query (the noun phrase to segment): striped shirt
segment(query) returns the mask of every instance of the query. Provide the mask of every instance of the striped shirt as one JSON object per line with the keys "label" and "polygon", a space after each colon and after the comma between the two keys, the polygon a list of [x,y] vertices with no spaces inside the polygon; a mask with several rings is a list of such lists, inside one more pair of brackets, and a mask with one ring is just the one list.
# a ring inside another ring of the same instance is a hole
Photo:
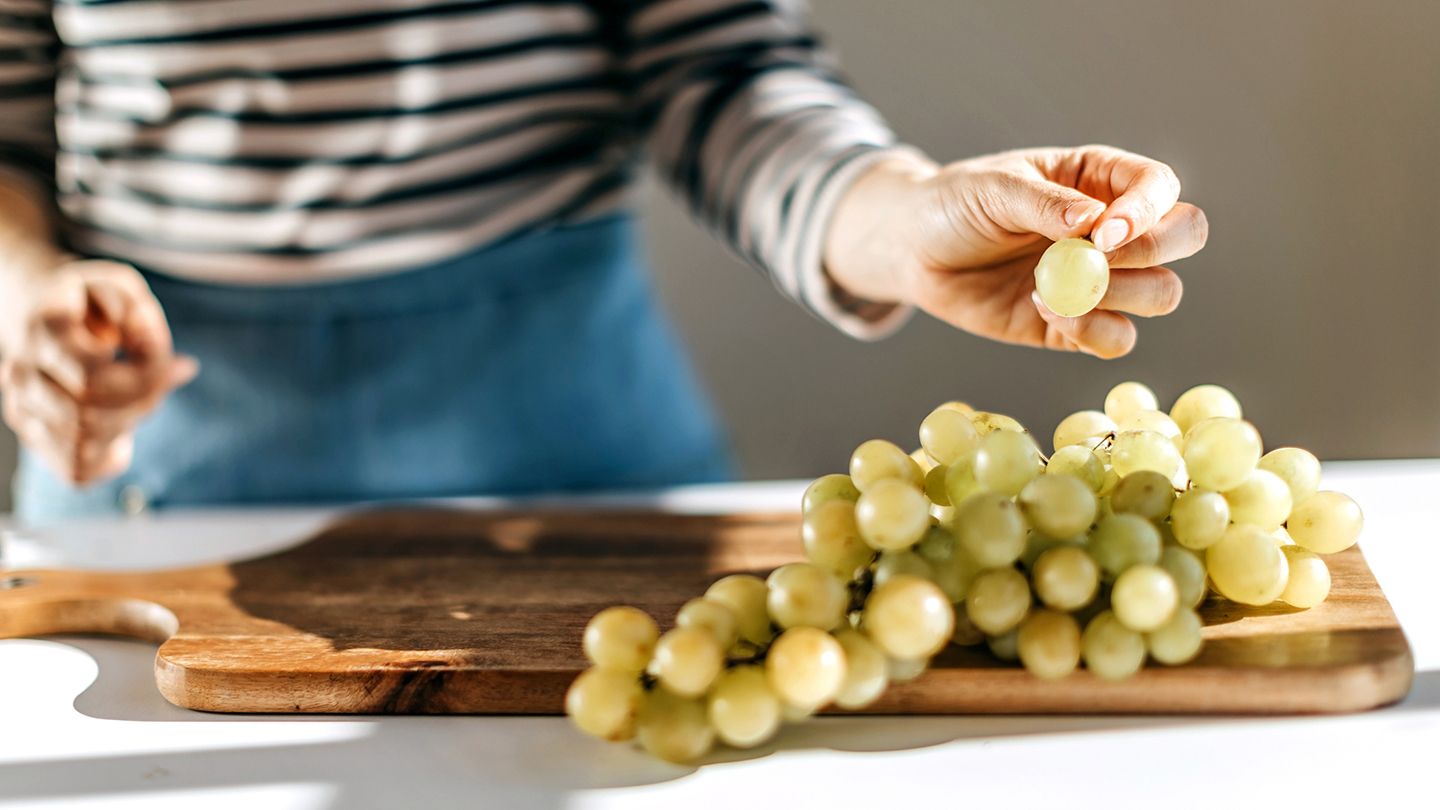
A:
{"label": "striped shirt", "polygon": [[851,334],[868,338],[897,327],[905,312],[849,299],[829,281],[821,266],[822,234],[841,191],[870,164],[899,147],[878,114],[849,90],[791,0],[0,0],[0,167],[53,189],[70,246],[84,254],[114,257],[174,276],[236,284],[300,283],[391,272],[447,259],[505,238],[614,213],[643,153],[698,220],[794,299]]}

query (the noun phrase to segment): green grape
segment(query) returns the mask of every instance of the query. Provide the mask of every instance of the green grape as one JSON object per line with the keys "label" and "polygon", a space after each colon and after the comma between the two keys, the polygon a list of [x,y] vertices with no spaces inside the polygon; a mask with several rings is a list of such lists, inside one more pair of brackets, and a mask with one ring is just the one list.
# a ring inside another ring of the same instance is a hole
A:
{"label": "green grape", "polygon": [[705,701],[676,695],[663,688],[657,688],[650,691],[642,703],[638,714],[637,735],[640,744],[649,754],[663,760],[676,763],[691,762],[705,755],[714,744],[715,731],[709,722]]}
{"label": "green grape", "polygon": [[1015,662],[1019,659],[1018,646],[1018,627],[1003,634],[986,637],[986,643],[988,648],[995,657],[1005,662]]}
{"label": "green grape", "polygon": [[875,552],[862,538],[857,524],[854,504],[850,501],[839,500],[826,503],[806,514],[802,522],[801,537],[807,558],[814,564],[836,575],[847,579],[873,559]]}
{"label": "green grape", "polygon": [[946,472],[945,481],[946,494],[951,505],[957,506],[973,495],[984,490],[975,477],[972,463],[966,462],[959,462],[949,467]]}
{"label": "green grape", "polygon": [[1160,411],[1147,409],[1133,412],[1123,422],[1117,425],[1117,431],[1150,431],[1159,433],[1169,439],[1180,450],[1183,446],[1183,435],[1178,425],[1166,414]]}
{"label": "green grape", "polygon": [[978,445],[980,434],[966,413],[942,406],[931,412],[922,423],[919,430],[920,443],[926,454],[938,464],[945,465],[953,464],[971,456]]}
{"label": "green grape", "polygon": [[1126,627],[1112,611],[1106,610],[1098,614],[1087,623],[1081,639],[1082,654],[1086,667],[1096,676],[1105,680],[1122,680],[1138,672],[1144,662],[1147,650],[1144,636]]}
{"label": "green grape", "polygon": [[796,627],[784,631],[770,647],[765,664],[767,677],[773,690],[787,705],[813,710],[830,702],[838,695],[845,679],[846,661],[844,649],[836,639],[825,631],[812,627]]}
{"label": "green grape", "polygon": [[1223,496],[1216,492],[1195,488],[1181,493],[1176,499],[1170,511],[1170,525],[1177,542],[1191,550],[1203,550],[1213,545],[1221,539],[1230,522],[1229,504]]}
{"label": "green grape", "polygon": [[644,693],[636,673],[597,667],[588,669],[575,679],[567,691],[565,701],[566,712],[575,726],[588,735],[604,740],[615,741],[627,740],[634,736],[637,715],[644,697]]}
{"label": "green grape", "polygon": [[1342,551],[1355,544],[1363,528],[1363,515],[1359,506],[1350,498],[1342,493],[1331,491],[1320,491],[1293,509],[1287,524],[1288,531],[1295,543],[1319,554],[1328,554]]}
{"label": "green grape", "polygon": [[774,736],[781,724],[781,702],[771,688],[763,669],[757,666],[741,666],[727,671],[718,678],[708,698],[708,720],[722,741],[737,748],[752,748],[765,742]]}
{"label": "green grape", "polygon": [[802,514],[808,515],[823,505],[838,500],[853,504],[861,495],[848,474],[826,474],[814,480],[807,488],[802,498]]}
{"label": "green grape", "polygon": [[1179,605],[1183,608],[1194,608],[1203,601],[1206,591],[1206,572],[1204,563],[1197,554],[1177,546],[1168,546],[1162,552],[1159,564],[1174,580],[1178,593]]}
{"label": "green grape", "polygon": [[738,640],[738,623],[734,613],[728,606],[716,600],[704,597],[688,600],[676,615],[676,627],[694,627],[710,632],[720,644],[722,650],[729,650]]}
{"label": "green grape", "polygon": [[1053,437],[1054,450],[1058,451],[1069,446],[1079,445],[1092,446],[1099,441],[1099,437],[1103,437],[1116,432],[1116,423],[1100,411],[1086,410],[1070,414],[1057,425]]}
{"label": "green grape", "polygon": [[897,575],[906,575],[929,579],[933,579],[934,572],[931,564],[912,550],[904,551],[889,551],[881,553],[875,564],[873,575],[873,584],[877,587]]}
{"label": "green grape", "polygon": [[1329,570],[1323,559],[1313,552],[1298,545],[1288,545],[1281,548],[1287,562],[1288,575],[1286,585],[1279,598],[1291,606],[1304,609],[1312,608],[1325,600],[1329,593],[1331,585],[1331,578]]}
{"label": "green grape", "polygon": [[1104,254],[1086,239],[1068,238],[1054,243],[1042,254],[1035,268],[1035,286],[1040,298],[1049,309],[1063,317],[1077,317],[1093,310],[1103,297],[1108,287],[1110,275],[1108,262]]}
{"label": "green grape", "polygon": [[1198,654],[1202,645],[1202,623],[1197,613],[1191,609],[1182,607],[1166,622],[1146,635],[1146,644],[1152,657],[1162,664],[1174,666],[1186,663],[1194,659]]}
{"label": "green grape", "polygon": [[1105,467],[1105,475],[1101,487],[1097,493],[1100,498],[1108,498],[1121,480],[1119,474],[1111,467]]}
{"label": "green grape", "polygon": [[796,706],[782,702],[781,705],[781,714],[782,720],[786,723],[796,724],[806,722],[814,718],[815,715],[820,707],[816,706]]}
{"label": "green grape", "polygon": [[1025,549],[1018,561],[1021,567],[1032,574],[1038,559],[1047,552],[1057,547],[1084,547],[1086,543],[1086,537],[1082,534],[1075,537],[1064,539],[1057,539],[1036,531],[1030,531],[1027,536]]}
{"label": "green grape", "polygon": [[1303,449],[1292,447],[1282,447],[1271,451],[1262,456],[1258,464],[1258,468],[1275,474],[1285,481],[1291,493],[1293,505],[1299,505],[1317,492],[1321,475],[1321,466],[1319,461],[1314,455]]}
{"label": "green grape", "polygon": [[1182,394],[1171,407],[1170,416],[1183,432],[1187,432],[1194,426],[1208,418],[1222,418],[1239,419],[1243,414],[1240,404],[1233,394],[1221,386],[1210,384],[1206,384],[1193,387]]}
{"label": "green grape", "polygon": [[970,415],[971,421],[981,436],[997,431],[1004,431],[1027,434],[1028,430],[1019,422],[1013,418],[1004,414],[982,411],[972,411]]}
{"label": "green grape", "polygon": [[1003,494],[983,493],[969,497],[958,509],[955,522],[956,536],[960,546],[983,568],[997,568],[1012,564],[1025,549],[1026,529],[1024,518],[1016,504]]}
{"label": "green grape", "polygon": [[1132,566],[1124,571],[1117,577],[1111,592],[1112,607],[1116,615],[1124,625],[1138,632],[1150,632],[1162,625],[1173,615],[1179,603],[1178,589],[1174,581],[1164,569],[1155,565],[1142,564]]}
{"label": "green grape", "polygon": [[1114,578],[1132,566],[1159,562],[1161,552],[1161,539],[1159,533],[1151,523],[1143,518],[1132,514],[1117,514],[1102,518],[1090,535],[1088,546],[1089,553],[1105,573]]}
{"label": "green grape", "polygon": [[1158,399],[1150,388],[1139,382],[1130,381],[1117,384],[1108,392],[1104,402],[1103,410],[1117,425],[1137,411],[1158,409]]}
{"label": "green grape", "polygon": [[921,491],[907,482],[897,479],[889,479],[874,483],[863,493],[856,505],[855,516],[861,536],[875,550],[893,550],[907,548],[918,542],[930,525],[929,502]]}
{"label": "green grape", "polygon": [[1031,602],[1031,595],[1029,585],[1021,573],[1011,568],[999,568],[983,572],[973,580],[967,593],[965,602],[967,613],[974,624],[987,634],[992,636],[1004,634],[1018,626],[1028,612]]}
{"label": "green grape", "polygon": [[1058,679],[1070,674],[1077,668],[1081,655],[1081,635],[1079,626],[1069,614],[1041,608],[1032,611],[1019,627],[1017,635],[1017,650],[1020,661],[1029,672],[1042,679]]}
{"label": "green grape", "polygon": [[1219,542],[1206,550],[1206,567],[1213,585],[1219,593],[1232,601],[1244,604],[1260,606],[1269,604],[1279,597],[1287,584],[1288,568],[1285,556],[1269,534],[1257,527],[1246,524],[1233,524]]}
{"label": "green grape", "polygon": [[923,478],[931,469],[937,466],[935,463],[921,447],[909,453],[909,457],[917,466]]}
{"label": "green grape", "polygon": [[890,682],[897,683],[912,681],[924,673],[929,664],[929,658],[911,659],[903,659],[889,658],[887,662],[887,674]]}
{"label": "green grape", "polygon": [[1140,430],[1117,433],[1111,449],[1111,464],[1115,472],[1122,478],[1142,470],[1153,470],[1168,479],[1175,475],[1182,461],[1182,456],[1172,441],[1161,434],[1153,431]]}
{"label": "green grape", "polygon": [[877,482],[890,479],[898,479],[909,482],[917,488],[923,486],[923,472],[918,464],[899,447],[885,440],[873,439],[863,443],[855,450],[850,462],[850,476],[855,487],[863,493]]}
{"label": "green grape", "polygon": [[1051,458],[1045,469],[1045,473],[1051,475],[1069,475],[1078,478],[1088,486],[1092,492],[1099,492],[1104,482],[1106,475],[1105,466],[1093,450],[1081,445],[1072,445],[1058,449]]}
{"label": "green grape", "polygon": [[1111,495],[1111,505],[1115,513],[1135,514],[1153,522],[1161,521],[1169,515],[1176,496],[1173,486],[1168,478],[1152,470],[1141,470],[1122,478]]}
{"label": "green grape", "polygon": [[929,580],[907,575],[896,575],[874,589],[866,600],[863,621],[868,635],[888,656],[905,659],[928,658],[942,648],[953,631],[953,613],[951,604],[939,587]]}
{"label": "green grape", "polygon": [[914,551],[931,564],[942,562],[950,559],[957,545],[954,535],[943,526],[937,525],[930,528],[915,547]]}
{"label": "green grape", "polygon": [[1038,597],[1047,607],[1063,611],[1074,611],[1090,603],[1098,590],[1100,573],[1098,565],[1083,549],[1072,546],[1059,546],[1046,551],[1037,559],[1033,568],[1032,583]]}
{"label": "green grape", "polygon": [[847,667],[842,685],[835,699],[836,706],[849,710],[859,709],[869,705],[879,698],[889,684],[889,663],[886,656],[877,645],[864,635],[854,630],[847,629],[838,632],[835,636],[844,651]]}
{"label": "green grape", "polygon": [[934,467],[926,473],[924,484],[924,491],[926,496],[934,504],[940,506],[948,506],[952,505],[947,488],[947,481],[950,471],[950,466],[941,464]]}
{"label": "green grape", "polygon": [[773,622],[783,629],[805,626],[828,630],[841,624],[845,617],[848,600],[844,584],[831,573],[817,566],[805,563],[791,563],[775,569],[767,579],[768,593],[766,605]]}
{"label": "green grape", "polygon": [[1261,454],[1261,439],[1257,430],[1247,422],[1230,418],[1215,418],[1195,425],[1186,433],[1185,441],[1184,460],[1193,483],[1197,486],[1222,492],[1240,485],[1255,469]]}
{"label": "green grape", "polygon": [[958,411],[968,416],[976,413],[975,409],[966,402],[955,400],[949,400],[938,407]]}
{"label": "green grape", "polygon": [[637,674],[644,670],[651,658],[659,635],[658,626],[650,616],[637,608],[626,606],[617,606],[603,610],[591,619],[584,630],[582,646],[587,658],[598,667]]}
{"label": "green grape", "polygon": [[1052,537],[1069,537],[1086,531],[1096,519],[1098,503],[1093,492],[1084,482],[1074,476],[1046,475],[1035,478],[1021,490],[1018,501],[1025,516],[1034,528]]}
{"label": "green grape", "polygon": [[997,431],[985,436],[975,454],[973,468],[976,481],[987,490],[1013,496],[1041,472],[1042,466],[1038,450],[1029,435],[1006,431]]}
{"label": "green grape", "polygon": [[1246,523],[1258,526],[1268,532],[1279,528],[1285,521],[1291,510],[1292,498],[1288,485],[1278,475],[1257,468],[1242,484],[1223,493],[1229,506],[1231,520],[1235,523]]}
{"label": "green grape", "polygon": [[711,632],[697,627],[678,627],[663,634],[656,645],[652,666],[656,677],[665,688],[681,697],[699,697],[707,691],[723,667],[725,649]]}
{"label": "green grape", "polygon": [[954,605],[954,624],[955,628],[952,633],[950,642],[958,646],[975,646],[984,642],[986,638],[984,633],[970,620],[963,602]]}
{"label": "green grape", "polygon": [[931,562],[933,580],[950,602],[959,602],[963,600],[973,580],[984,568],[964,549],[956,547],[948,557],[942,560]]}
{"label": "green grape", "polygon": [[767,606],[768,588],[764,580],[748,574],[736,574],[722,578],[711,585],[703,595],[728,606],[736,618],[740,637],[751,644],[760,645],[766,644],[772,637],[771,624]]}
{"label": "green grape", "polygon": [[1283,547],[1291,545],[1295,545],[1293,539],[1289,534],[1287,529],[1282,526],[1270,532],[1270,535],[1279,547]]}

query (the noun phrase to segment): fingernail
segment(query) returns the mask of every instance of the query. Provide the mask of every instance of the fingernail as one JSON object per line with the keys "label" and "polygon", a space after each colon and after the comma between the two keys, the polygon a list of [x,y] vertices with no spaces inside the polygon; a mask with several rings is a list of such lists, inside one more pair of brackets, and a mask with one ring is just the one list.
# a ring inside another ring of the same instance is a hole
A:
{"label": "fingernail", "polygon": [[1073,205],[1066,209],[1064,216],[1065,223],[1072,228],[1082,225],[1098,216],[1104,210],[1104,206],[1088,203]]}
{"label": "fingernail", "polygon": [[1110,252],[1126,241],[1130,232],[1130,224],[1124,219],[1112,219],[1100,227],[1093,237],[1093,242],[1097,248],[1104,252]]}

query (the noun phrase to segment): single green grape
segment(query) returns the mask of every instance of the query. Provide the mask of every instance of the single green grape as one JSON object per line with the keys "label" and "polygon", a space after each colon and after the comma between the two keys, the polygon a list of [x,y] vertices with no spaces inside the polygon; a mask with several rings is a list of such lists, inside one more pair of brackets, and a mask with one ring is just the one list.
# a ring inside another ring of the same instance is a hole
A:
{"label": "single green grape", "polygon": [[932,578],[950,602],[959,602],[963,600],[972,582],[984,568],[966,551],[957,546],[947,558],[931,561]]}
{"label": "single green grape", "polygon": [[658,626],[650,616],[637,608],[626,606],[617,606],[603,610],[592,618],[586,626],[581,644],[588,659],[598,667],[637,674],[644,670],[651,659],[659,636]]}
{"label": "single green grape", "polygon": [[1224,497],[1229,505],[1231,521],[1235,523],[1246,523],[1258,526],[1268,532],[1280,528],[1290,513],[1292,506],[1292,497],[1289,487],[1283,479],[1273,473],[1257,468],[1238,486],[1224,492]]}
{"label": "single green grape", "polygon": [[1165,569],[1155,565],[1141,564],[1132,566],[1124,571],[1117,577],[1111,592],[1111,603],[1116,616],[1124,625],[1137,632],[1151,632],[1167,622],[1179,606],[1179,591],[1174,581]]}
{"label": "single green grape", "polygon": [[1291,492],[1292,505],[1298,506],[1318,491],[1321,474],[1321,466],[1319,460],[1308,451],[1293,447],[1283,447],[1267,452],[1259,461],[1258,468],[1273,473],[1285,481]]}
{"label": "single green grape", "polygon": [[907,659],[887,658],[887,674],[891,683],[901,683],[914,680],[924,673],[929,664],[929,658]]}
{"label": "single green grape", "polygon": [[1163,549],[1158,565],[1169,573],[1176,585],[1180,606],[1186,608],[1194,608],[1203,601],[1206,591],[1206,572],[1204,562],[1197,554],[1179,546],[1168,546]]}
{"label": "single green grape", "polygon": [[978,446],[980,435],[968,415],[963,412],[942,406],[931,412],[922,423],[919,430],[920,443],[926,454],[938,464],[943,465],[953,464],[972,455]]}
{"label": "single green grape", "polygon": [[704,595],[729,607],[736,618],[740,637],[751,644],[762,645],[768,643],[772,636],[771,623],[767,607],[768,589],[765,581],[756,576],[745,574],[734,574],[718,580],[707,589]]}
{"label": "single green grape", "polygon": [[1222,492],[1240,485],[1256,468],[1262,448],[1260,435],[1253,425],[1239,419],[1223,417],[1217,417],[1197,423],[1187,431],[1183,456],[1191,479],[1196,486]]}
{"label": "single green grape", "polygon": [[1141,634],[1126,627],[1111,610],[1107,610],[1098,614],[1088,622],[1082,635],[1082,656],[1088,669],[1099,678],[1106,680],[1122,680],[1138,672],[1144,662],[1147,650],[1145,639]]}
{"label": "single green grape", "polygon": [[784,703],[798,708],[813,710],[833,700],[839,693],[844,683],[846,668],[846,659],[843,647],[831,634],[817,628],[801,626],[789,629],[782,633],[770,647],[765,664],[767,677],[772,688]]}
{"label": "single green grape", "polygon": [[725,649],[709,630],[693,627],[675,627],[662,635],[656,645],[652,665],[655,676],[664,687],[680,697],[700,697],[708,690],[722,669],[725,659]]}
{"label": "single green grape", "polygon": [[1286,557],[1270,535],[1258,527],[1246,524],[1232,524],[1220,541],[1206,550],[1206,567],[1213,585],[1219,593],[1232,601],[1244,604],[1260,606],[1269,604],[1279,597],[1286,586],[1288,575]]}
{"label": "single green grape", "polygon": [[1177,495],[1168,477],[1152,470],[1141,470],[1122,478],[1111,495],[1110,501],[1114,512],[1135,514],[1153,522],[1161,521],[1169,515]]}
{"label": "single green grape", "polygon": [[1103,408],[1104,412],[1117,425],[1138,411],[1158,409],[1158,399],[1150,388],[1139,382],[1127,381],[1116,385],[1107,393]]}
{"label": "single green grape", "polygon": [[1189,662],[1197,656],[1202,646],[1202,623],[1197,613],[1192,609],[1182,607],[1174,612],[1171,618],[1163,624],[1146,634],[1146,642],[1150,655],[1161,664],[1173,666]]}
{"label": "single green grape", "polygon": [[1058,546],[1041,554],[1034,564],[1032,575],[1032,584],[1039,599],[1048,607],[1063,611],[1074,611],[1090,603],[1098,590],[1100,575],[1099,565],[1081,548],[1070,546]]}
{"label": "single green grape", "polygon": [[1109,266],[1105,254],[1087,240],[1078,238],[1067,238],[1054,243],[1042,254],[1035,268],[1035,285],[1040,298],[1050,310],[1064,317],[1077,317],[1093,310],[1103,297],[1108,287],[1110,275]]}
{"label": "single green grape", "polygon": [[973,580],[965,598],[966,611],[972,622],[989,636],[1003,635],[1018,626],[1029,610],[1031,603],[1031,592],[1025,577],[1013,568],[999,568],[983,572]]}
{"label": "single green grape", "polygon": [[1061,475],[1047,475],[1038,477],[1026,484],[1019,494],[1018,503],[1031,526],[1043,533],[1056,538],[1075,536],[1089,529],[1096,518],[1098,503],[1092,489],[1077,477]]}
{"label": "single green grape", "polygon": [[1172,441],[1179,450],[1183,448],[1183,434],[1179,427],[1169,415],[1157,410],[1143,409],[1131,413],[1123,422],[1117,425],[1117,431],[1136,431],[1143,430],[1159,433]]}
{"label": "single green grape", "polygon": [[923,486],[923,472],[918,464],[898,446],[885,440],[873,439],[858,445],[851,458],[849,472],[854,486],[862,493],[868,490],[877,482],[890,479],[898,479],[909,482],[918,488]]}
{"label": "single green grape", "polygon": [[1342,493],[1331,491],[1319,491],[1292,510],[1287,523],[1288,532],[1297,544],[1319,554],[1330,554],[1345,550],[1355,544],[1363,528],[1363,513],[1355,501]]}
{"label": "single green grape", "polygon": [[1178,543],[1192,550],[1204,550],[1220,540],[1228,527],[1230,521],[1229,504],[1221,494],[1198,488],[1192,488],[1180,494],[1170,509],[1170,523],[1172,531]]}
{"label": "single green grape", "polygon": [[844,651],[847,667],[842,685],[835,699],[836,705],[843,709],[854,710],[870,705],[881,696],[889,683],[889,663],[886,656],[877,645],[860,632],[846,628],[836,633],[835,637]]}
{"label": "single green grape", "polygon": [[939,464],[930,469],[926,474],[924,482],[924,493],[935,506],[952,506],[947,487],[947,481],[951,468],[947,465]]}
{"label": "single green grape", "polygon": [[986,644],[991,653],[1000,660],[1008,662],[1015,662],[1019,659],[1018,646],[1018,628],[1014,628],[1003,634],[986,637]]}
{"label": "single green grape", "polygon": [[729,650],[738,640],[738,620],[728,606],[716,600],[704,597],[697,597],[686,602],[678,612],[676,618],[676,627],[695,627],[710,632],[720,644],[722,650]]}
{"label": "single green grape", "polygon": [[1019,626],[1017,636],[1017,653],[1022,664],[1031,673],[1040,678],[1050,680],[1064,677],[1077,669],[1081,656],[1081,632],[1076,620],[1067,613],[1041,608],[1032,611]]}
{"label": "single green grape", "polygon": [[584,671],[569,687],[565,700],[566,713],[577,728],[590,736],[609,741],[627,740],[634,736],[637,716],[644,696],[637,674],[597,666]]}
{"label": "single green grape", "polygon": [[855,507],[855,518],[861,536],[868,545],[879,551],[908,548],[918,542],[930,525],[929,502],[922,491],[906,481],[898,479],[888,479],[872,483],[861,496]]}
{"label": "single green grape", "polygon": [[916,576],[896,575],[874,589],[866,600],[863,619],[866,633],[888,656],[905,659],[928,658],[941,649],[952,633],[954,617],[950,601],[935,583]]}
{"label": "single green grape", "polygon": [[972,411],[969,415],[973,424],[981,436],[997,431],[1005,431],[1028,434],[1028,430],[1019,422],[1012,417],[1004,414],[984,411]]}
{"label": "single green grape", "polygon": [[691,762],[705,755],[713,747],[715,732],[709,721],[706,703],[701,700],[676,695],[658,686],[647,694],[640,707],[637,722],[637,738],[645,751],[662,760],[678,763]]}
{"label": "single green grape", "polygon": [[772,738],[781,726],[781,702],[772,689],[763,669],[754,665],[736,667],[725,672],[717,680],[708,697],[708,718],[722,742],[737,748],[752,748]]}
{"label": "single green grape", "polygon": [[1153,524],[1138,515],[1128,514],[1114,514],[1101,519],[1089,536],[1088,552],[1106,574],[1115,578],[1131,566],[1158,563],[1161,553],[1161,537]]}
{"label": "single green grape", "polygon": [[1026,527],[1023,514],[1013,501],[1006,495],[988,492],[971,496],[958,508],[954,526],[959,545],[983,568],[996,568],[1012,564],[1024,552],[1026,541]]}
{"label": "single green grape", "polygon": [[1087,446],[1079,445],[1073,445],[1057,450],[1050,459],[1044,471],[1049,475],[1069,475],[1080,479],[1094,492],[1098,493],[1104,483],[1106,476],[1105,466],[1096,453]]}
{"label": "single green grape", "polygon": [[973,469],[976,481],[987,490],[1014,496],[1031,480],[1041,473],[1042,465],[1038,449],[1030,435],[1001,430],[987,434],[982,440],[973,460]]}
{"label": "single green grape", "polygon": [[963,603],[959,602],[953,606],[955,618],[954,622],[955,628],[951,636],[950,643],[963,647],[976,646],[985,642],[986,636],[970,619]]}
{"label": "single green grape", "polygon": [[1121,479],[1141,470],[1150,470],[1158,473],[1168,480],[1177,473],[1182,462],[1181,454],[1172,441],[1160,433],[1146,430],[1118,432],[1111,448],[1111,465]]}
{"label": "single green grape", "polygon": [[1288,572],[1287,583],[1279,599],[1292,606],[1303,609],[1311,608],[1323,602],[1328,596],[1331,585],[1331,577],[1328,567],[1322,558],[1314,552],[1297,545],[1282,546],[1281,550],[1286,559]]}
{"label": "single green grape", "polygon": [[810,562],[840,577],[848,579],[860,568],[868,565],[875,555],[875,551],[863,540],[857,523],[854,503],[846,500],[836,500],[821,505],[804,516],[801,532],[803,548]]}
{"label": "single green grape", "polygon": [[984,490],[975,478],[972,460],[966,460],[952,465],[946,470],[945,479],[945,486],[947,498],[952,506],[958,506],[971,496]]}
{"label": "single green grape", "polygon": [[1073,413],[1063,419],[1056,427],[1053,438],[1054,449],[1058,451],[1066,447],[1081,444],[1092,446],[1101,438],[1117,431],[1116,423],[1105,414],[1098,411],[1086,410]]}
{"label": "single green grape", "polygon": [[1189,389],[1180,396],[1171,407],[1170,416],[1183,432],[1187,432],[1194,426],[1208,418],[1224,418],[1239,419],[1243,415],[1240,403],[1231,392],[1220,386],[1212,384],[1204,384]]}
{"label": "single green grape", "polygon": [[824,504],[838,500],[853,504],[861,495],[848,474],[826,474],[814,480],[807,488],[802,498],[802,514],[808,515]]}
{"label": "single green grape", "polygon": [[768,591],[766,606],[775,624],[784,629],[805,626],[828,630],[840,625],[844,621],[848,598],[844,584],[830,572],[815,565],[804,563],[791,563],[775,569],[766,580]]}
{"label": "single green grape", "polygon": [[934,572],[932,564],[911,549],[900,551],[889,551],[881,553],[875,563],[873,574],[873,584],[878,587],[894,576],[903,574],[933,580]]}

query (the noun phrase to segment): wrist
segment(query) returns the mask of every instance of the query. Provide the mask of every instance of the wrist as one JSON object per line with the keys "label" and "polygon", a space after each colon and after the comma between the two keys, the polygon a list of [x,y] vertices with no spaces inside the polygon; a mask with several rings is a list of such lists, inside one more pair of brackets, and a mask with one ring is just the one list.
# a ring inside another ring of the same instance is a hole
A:
{"label": "wrist", "polygon": [[841,196],[832,215],[823,241],[822,262],[826,274],[844,292],[856,297],[883,303],[908,303],[907,284],[903,274],[909,265],[913,239],[908,237],[910,214],[917,190],[940,170],[937,164],[916,152],[900,152],[879,161],[859,176]]}

